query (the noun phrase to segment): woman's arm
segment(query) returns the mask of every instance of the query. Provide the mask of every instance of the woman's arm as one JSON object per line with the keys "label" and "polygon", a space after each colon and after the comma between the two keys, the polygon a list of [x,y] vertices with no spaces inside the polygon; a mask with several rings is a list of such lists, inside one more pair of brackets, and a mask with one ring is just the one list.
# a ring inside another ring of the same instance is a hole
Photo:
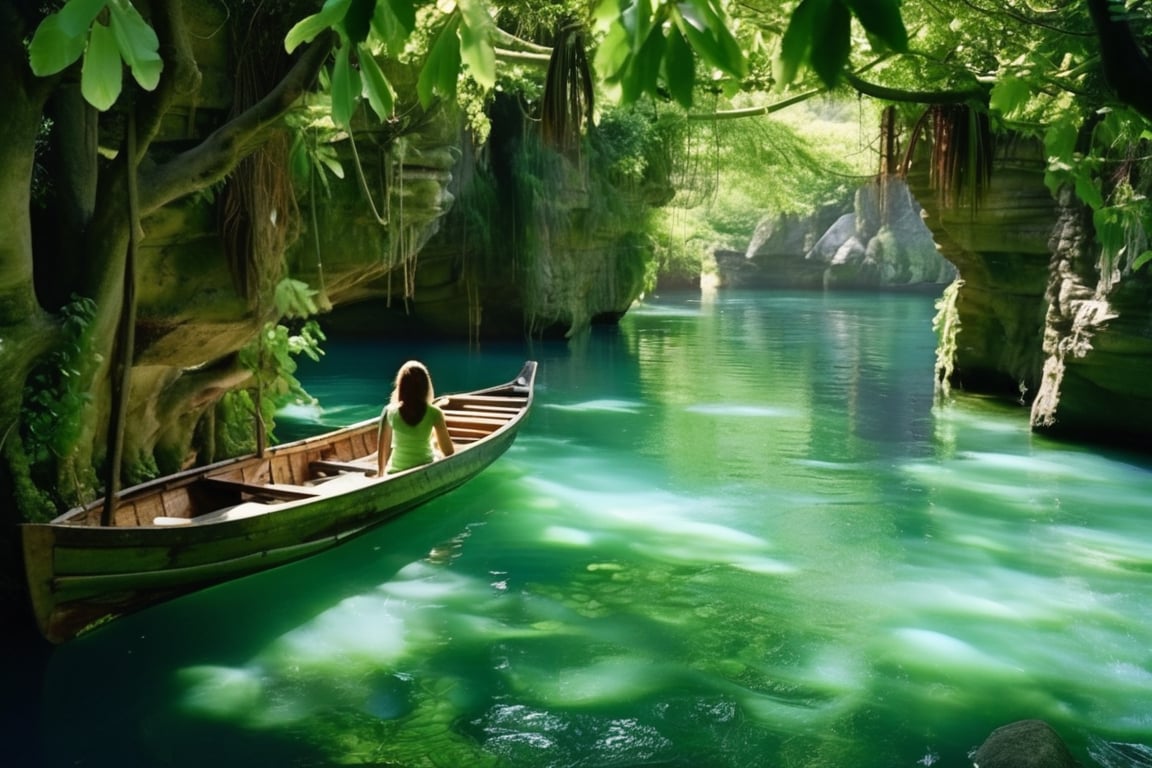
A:
{"label": "woman's arm", "polygon": [[434,429],[436,436],[438,445],[443,456],[451,456],[454,452],[454,445],[447,427],[445,419],[442,412],[434,425]]}
{"label": "woman's arm", "polygon": [[378,477],[384,474],[391,452],[392,430],[385,414],[382,414],[378,432],[377,463],[378,467],[377,471]]}

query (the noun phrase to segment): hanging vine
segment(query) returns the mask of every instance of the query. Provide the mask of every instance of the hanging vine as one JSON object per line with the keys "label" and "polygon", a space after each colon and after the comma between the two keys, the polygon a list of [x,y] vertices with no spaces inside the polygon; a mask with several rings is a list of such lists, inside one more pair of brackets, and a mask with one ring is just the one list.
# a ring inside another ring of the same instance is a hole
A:
{"label": "hanging vine", "polygon": [[938,105],[932,107],[933,135],[930,179],[944,206],[953,208],[963,206],[975,210],[981,201],[990,179],[993,161],[993,141],[987,113],[967,105]]}
{"label": "hanging vine", "polygon": [[[253,310],[257,309],[263,295],[268,295],[282,276],[284,252],[299,232],[299,212],[290,174],[290,136],[279,130],[261,144],[261,148],[239,163],[224,188],[220,205],[220,228],[222,243],[238,292]],[[258,6],[249,18],[247,27],[233,29],[235,51],[239,52],[234,81],[233,114],[239,114],[258,102],[287,72],[289,63],[283,53],[283,29],[263,6]]]}
{"label": "hanging vine", "polygon": [[541,132],[544,144],[570,157],[579,154],[585,123],[590,120],[594,107],[593,80],[585,48],[585,37],[581,25],[569,23],[562,27],[558,33],[549,64],[542,101]]}
{"label": "hanging vine", "polygon": [[929,184],[937,191],[940,207],[945,208],[967,207],[974,212],[982,201],[991,178],[995,146],[987,111],[969,104],[938,104],[928,108],[913,127],[900,170],[901,177],[906,178],[912,163],[912,155],[927,132],[931,129],[931,143],[929,163]]}

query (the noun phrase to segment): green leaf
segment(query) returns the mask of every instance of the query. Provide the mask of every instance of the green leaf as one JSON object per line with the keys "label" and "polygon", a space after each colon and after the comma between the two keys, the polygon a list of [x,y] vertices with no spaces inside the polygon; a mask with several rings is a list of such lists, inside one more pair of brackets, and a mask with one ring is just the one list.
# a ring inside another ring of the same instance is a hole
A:
{"label": "green leaf", "polygon": [[292,53],[300,44],[311,42],[318,35],[328,29],[335,27],[344,17],[352,0],[327,0],[319,12],[300,20],[289,30],[285,38],[285,52]]}
{"label": "green leaf", "polygon": [[618,24],[613,24],[598,47],[594,59],[594,65],[597,71],[604,80],[611,82],[619,79],[628,63],[631,52],[627,44],[628,40],[627,32]]}
{"label": "green leaf", "polygon": [[653,26],[652,14],[652,6],[650,0],[631,0],[627,5],[623,6],[620,16],[620,22],[628,34],[633,48],[638,49],[648,37],[649,33]]}
{"label": "green leaf", "polygon": [[900,11],[900,0],[845,0],[866,31],[881,40],[887,47],[896,52],[905,53],[908,49],[908,36]]}
{"label": "green leaf", "polygon": [[1103,210],[1104,202],[1100,190],[1095,184],[1092,179],[1085,174],[1076,174],[1075,181],[1075,187],[1076,195],[1086,204],[1099,213]]}
{"label": "green leaf", "polygon": [[630,64],[629,76],[622,81],[622,100],[625,104],[635,102],[643,93],[653,93],[657,90],[658,80],[664,53],[665,40],[660,27],[652,27],[643,45],[635,54]]}
{"label": "green leaf", "polygon": [[1066,114],[1063,118],[1049,125],[1044,140],[1046,156],[1050,159],[1054,159],[1066,163],[1070,162],[1073,156],[1077,140],[1078,131],[1076,125]]}
{"label": "green leaf", "polygon": [[702,13],[696,3],[680,3],[676,8],[673,17],[674,23],[700,57],[710,65],[736,77],[742,77],[746,69],[742,51],[720,19],[713,12]]}
{"label": "green leaf", "polygon": [[807,60],[815,34],[816,24],[827,12],[831,0],[803,0],[793,12],[788,25],[782,38],[780,56],[778,62],[777,80],[782,84],[788,84],[794,80],[799,69]]}
{"label": "green leaf", "polygon": [[[280,316],[289,318],[298,317],[303,318],[317,313],[317,308],[312,298],[319,293],[312,289],[304,282],[289,278],[285,278],[277,284],[274,294],[274,304]],[[285,352],[282,348],[276,352]]]}
{"label": "green leaf", "polygon": [[112,0],[109,6],[111,11],[110,19],[113,32],[122,58],[130,67],[134,77],[141,87],[150,91],[157,86],[163,65],[159,52],[159,42],[155,32],[132,5],[124,0]]}
{"label": "green leaf", "polygon": [[376,0],[350,0],[348,8],[342,20],[342,26],[350,43],[359,44],[366,40],[371,26],[371,21],[375,13]]}
{"label": "green leaf", "polygon": [[409,0],[387,0],[387,4],[393,14],[404,30],[408,33],[414,32],[416,25],[416,3]]}
{"label": "green leaf", "polygon": [[817,20],[814,28],[815,34],[809,56],[810,64],[813,70],[824,84],[830,87],[836,84],[848,60],[851,47],[851,15],[847,7],[837,0],[833,0],[829,5],[822,19]]}
{"label": "green leaf", "polygon": [[712,0],[689,0],[679,4],[677,10],[687,23],[707,34],[715,43],[719,51],[718,56],[710,61],[712,65],[734,77],[741,78],[747,74],[747,65],[743,48],[733,35],[730,23],[721,9],[713,4]]}
{"label": "green leaf", "polygon": [[672,98],[685,109],[689,109],[693,101],[695,78],[695,60],[691,49],[684,37],[676,27],[672,27],[669,34],[665,59],[665,76]]}
{"label": "green leaf", "polygon": [[358,72],[351,67],[350,60],[350,46],[342,45],[337,49],[334,65],[330,93],[331,97],[332,119],[338,126],[350,127],[351,119],[355,109],[361,89]]}
{"label": "green leaf", "polygon": [[69,0],[58,13],[61,30],[67,35],[71,36],[82,35],[86,36],[92,23],[107,3],[107,0]]}
{"label": "green leaf", "polygon": [[342,165],[334,148],[329,145],[322,145],[316,149],[316,158],[319,164],[330,172],[336,177],[340,179],[344,179],[345,173]]}
{"label": "green leaf", "polygon": [[81,90],[86,100],[100,111],[105,111],[113,105],[119,96],[122,88],[122,74],[121,59],[114,35],[110,28],[100,23],[94,23],[90,29],[88,46],[84,58],[81,81]]}
{"label": "green leaf", "polygon": [[1134,259],[1131,266],[1132,270],[1138,270],[1150,261],[1152,261],[1152,249],[1141,253]]}
{"label": "green leaf", "polygon": [[[393,2],[377,2],[372,20],[372,28],[376,35],[383,43],[386,50],[393,54],[398,54],[402,52],[413,28],[406,26],[407,20],[398,16],[393,7]],[[410,23],[415,24],[414,14]]]}
{"label": "green leaf", "polygon": [[294,138],[289,154],[289,165],[293,178],[303,185],[306,185],[312,166],[311,151],[303,131],[297,131]]}
{"label": "green leaf", "polygon": [[79,59],[84,54],[87,37],[87,28],[74,35],[65,32],[59,14],[54,14],[47,17],[36,30],[29,47],[30,66],[35,75],[43,77],[55,74],[65,69]]}
{"label": "green leaf", "polygon": [[459,26],[460,56],[470,75],[482,88],[489,89],[495,85],[496,77],[495,53],[491,40],[491,30],[494,24],[483,3],[478,0],[458,0],[458,6],[461,11],[461,22]]}
{"label": "green leaf", "polygon": [[[1116,208],[1099,208],[1093,211],[1093,223],[1096,233],[1096,239],[1101,247],[1102,263],[1110,267],[1116,264],[1125,244],[1125,234],[1122,217]],[[1077,188],[1079,195],[1079,184]]]}
{"label": "green leaf", "polygon": [[593,10],[593,20],[596,27],[601,30],[606,30],[617,22],[621,13],[620,0],[604,0]]}
{"label": "green leaf", "polygon": [[990,96],[990,108],[1007,117],[1011,115],[1025,105],[1031,96],[1031,88],[1025,80],[1014,76],[1007,76],[998,80],[992,89]]}
{"label": "green leaf", "polygon": [[427,109],[438,95],[450,101],[455,97],[457,79],[461,65],[459,40],[456,33],[461,19],[458,14],[453,14],[441,28],[431,46],[418,80],[417,91],[420,103]]}
{"label": "green leaf", "polygon": [[390,85],[371,52],[366,46],[359,46],[359,59],[361,72],[363,80],[363,90],[373,111],[381,121],[391,118],[394,110],[394,95]]}

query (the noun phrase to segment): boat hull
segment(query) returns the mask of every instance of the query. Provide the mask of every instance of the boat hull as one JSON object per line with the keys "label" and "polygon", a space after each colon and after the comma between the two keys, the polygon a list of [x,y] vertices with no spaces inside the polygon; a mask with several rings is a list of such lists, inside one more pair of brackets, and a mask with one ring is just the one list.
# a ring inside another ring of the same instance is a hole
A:
{"label": "boat hull", "polygon": [[[22,525],[25,562],[30,594],[41,631],[50,642],[60,643],[123,614],[206,587],[308,557],[357,536],[467,482],[499,458],[513,442],[530,405],[535,366],[533,362],[511,383],[517,408],[506,408],[490,433],[459,446],[455,454],[424,466],[381,478],[364,471],[331,471],[314,486],[269,486],[284,498],[230,499],[238,502],[211,514],[183,519],[154,515],[148,524],[105,526],[91,524],[97,509],[74,510],[50,523]],[[256,468],[324,463],[323,447],[334,444],[319,437],[284,446],[271,465],[268,459],[228,462],[124,491],[122,504],[130,519],[151,508],[181,506],[171,499],[194,497],[193,489],[211,479],[227,487]],[[332,438],[366,445],[368,433],[374,443],[376,420],[332,433]],[[503,387],[479,391],[491,412]],[[365,457],[337,456],[337,464]],[[452,397],[467,398],[478,392]],[[244,489],[259,487],[247,482]]]}

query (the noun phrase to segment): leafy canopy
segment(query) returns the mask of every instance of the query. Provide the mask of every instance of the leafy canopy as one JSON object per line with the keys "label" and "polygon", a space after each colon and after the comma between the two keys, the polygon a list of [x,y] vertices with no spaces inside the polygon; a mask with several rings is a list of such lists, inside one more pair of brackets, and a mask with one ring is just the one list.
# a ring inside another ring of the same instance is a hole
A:
{"label": "leafy canopy", "polygon": [[[1048,179],[1053,189],[1069,185],[1094,211],[1105,249],[1135,265],[1152,259],[1137,234],[1152,226],[1134,162],[1111,168],[1109,159],[1150,138],[1146,105],[1132,105],[1132,83],[1123,96],[1116,96],[1115,39],[1102,49],[1103,25],[1135,30],[1131,62],[1152,72],[1139,42],[1152,26],[1152,6],[1142,0],[1088,0],[1084,3],[1061,3],[1050,0],[944,3],[933,0],[801,0],[789,4],[760,0],[599,0],[586,22],[593,30],[594,63],[602,82],[626,105],[649,97],[691,108],[702,89],[729,96],[742,89],[834,88],[848,81],[855,89],[889,100],[926,104],[963,102],[990,115],[997,126],[1044,137],[1049,153]],[[495,85],[497,53],[493,8],[531,6],[537,0],[512,0],[491,4],[480,0],[325,0],[317,12],[299,20],[284,39],[289,53],[325,34],[336,38],[329,82],[333,122],[346,128],[363,101],[380,121],[392,118],[396,96],[376,57],[423,56],[417,91],[422,105],[455,98],[462,73],[486,91]],[[124,66],[142,89],[155,89],[164,71],[156,34],[129,0],[69,0],[39,25],[28,47],[32,72],[49,77],[79,63],[83,95],[97,108],[107,110],[120,98]],[[565,5],[574,12],[586,6],[573,2]]]}

